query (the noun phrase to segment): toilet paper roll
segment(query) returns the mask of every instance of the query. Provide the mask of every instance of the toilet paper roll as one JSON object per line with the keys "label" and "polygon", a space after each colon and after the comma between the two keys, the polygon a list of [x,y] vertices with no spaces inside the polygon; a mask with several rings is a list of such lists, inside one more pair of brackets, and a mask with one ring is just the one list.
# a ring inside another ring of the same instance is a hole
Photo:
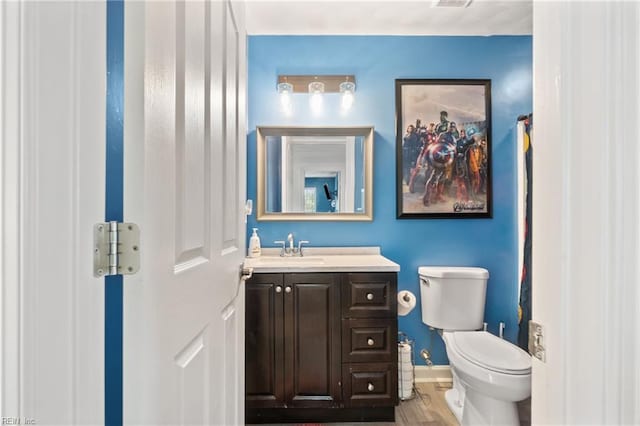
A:
{"label": "toilet paper roll", "polygon": [[397,293],[398,310],[398,316],[405,316],[411,312],[415,308],[416,304],[416,299],[415,295],[411,292],[407,290],[403,290]]}
{"label": "toilet paper roll", "polygon": [[399,352],[398,357],[399,355],[399,362],[406,364],[410,364],[411,362],[411,353],[409,352]]}
{"label": "toilet paper roll", "polygon": [[413,366],[410,362],[404,363],[399,362],[398,365],[398,371],[404,371],[404,372],[413,374]]}
{"label": "toilet paper roll", "polygon": [[409,382],[413,383],[414,378],[412,370],[407,371],[403,370],[399,370],[398,373],[398,381],[405,382]]}
{"label": "toilet paper roll", "polygon": [[411,351],[411,345],[407,343],[398,343],[398,351],[401,353],[410,353]]}
{"label": "toilet paper roll", "polygon": [[414,384],[413,380],[410,381],[398,382],[398,388],[401,389],[412,389]]}
{"label": "toilet paper roll", "polygon": [[412,389],[410,388],[407,389],[403,388],[399,388],[399,397],[403,399],[407,399],[411,397],[412,393]]}

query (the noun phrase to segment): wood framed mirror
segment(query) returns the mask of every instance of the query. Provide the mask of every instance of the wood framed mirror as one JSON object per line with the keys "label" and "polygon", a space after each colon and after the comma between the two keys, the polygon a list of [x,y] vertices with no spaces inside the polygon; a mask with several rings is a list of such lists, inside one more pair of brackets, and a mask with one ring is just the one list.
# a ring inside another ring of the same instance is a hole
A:
{"label": "wood framed mirror", "polygon": [[374,127],[284,127],[258,126],[256,131],[257,141],[257,221],[371,221],[373,217],[373,187],[372,183]]}

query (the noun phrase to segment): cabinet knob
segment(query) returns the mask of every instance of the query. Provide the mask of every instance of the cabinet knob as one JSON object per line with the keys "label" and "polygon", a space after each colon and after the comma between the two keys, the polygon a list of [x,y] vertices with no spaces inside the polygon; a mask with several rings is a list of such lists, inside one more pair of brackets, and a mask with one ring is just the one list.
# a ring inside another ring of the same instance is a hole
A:
{"label": "cabinet knob", "polygon": [[371,293],[367,293],[366,298],[368,298],[366,299],[370,301],[374,299],[374,295]]}
{"label": "cabinet knob", "polygon": [[287,293],[291,293],[292,289],[292,287],[291,286],[287,286],[286,288],[285,286],[285,292]]}
{"label": "cabinet knob", "polygon": [[375,343],[374,339],[370,338],[368,338],[367,342],[368,346],[373,346]]}
{"label": "cabinet knob", "polygon": [[372,383],[368,383],[368,384],[367,388],[369,392],[372,392],[375,388],[373,384]]}
{"label": "cabinet knob", "polygon": [[275,287],[276,294],[277,293],[281,293],[282,291],[282,287],[278,285],[278,286]]}

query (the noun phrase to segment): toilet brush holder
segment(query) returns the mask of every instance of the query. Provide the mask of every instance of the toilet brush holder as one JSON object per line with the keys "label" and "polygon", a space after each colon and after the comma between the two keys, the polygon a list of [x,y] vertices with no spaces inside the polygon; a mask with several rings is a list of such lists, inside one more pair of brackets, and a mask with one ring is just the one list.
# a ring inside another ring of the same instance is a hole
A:
{"label": "toilet brush holder", "polygon": [[416,396],[415,387],[415,341],[408,338],[406,334],[402,332],[398,332],[398,395],[400,400],[403,401],[412,399]]}

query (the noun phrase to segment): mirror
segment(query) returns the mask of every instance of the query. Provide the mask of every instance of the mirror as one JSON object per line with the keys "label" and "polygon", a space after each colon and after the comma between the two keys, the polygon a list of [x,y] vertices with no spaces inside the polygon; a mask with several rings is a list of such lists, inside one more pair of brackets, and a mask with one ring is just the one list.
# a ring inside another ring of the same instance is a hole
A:
{"label": "mirror", "polygon": [[257,199],[258,203],[257,221],[325,220],[372,221],[372,199],[373,127],[258,127],[256,132],[257,140]]}

